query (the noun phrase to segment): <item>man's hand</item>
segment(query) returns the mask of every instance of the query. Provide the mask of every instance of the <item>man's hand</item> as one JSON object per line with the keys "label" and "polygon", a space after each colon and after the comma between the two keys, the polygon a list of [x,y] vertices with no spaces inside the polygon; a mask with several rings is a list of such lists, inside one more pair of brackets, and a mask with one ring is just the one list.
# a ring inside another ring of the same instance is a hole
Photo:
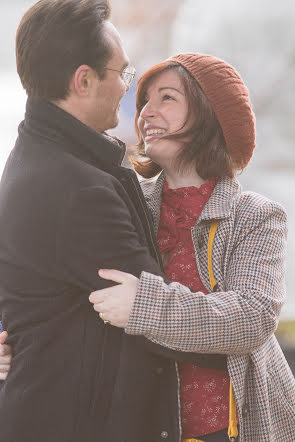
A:
{"label": "man's hand", "polygon": [[8,335],[6,331],[3,331],[0,335],[0,380],[5,380],[7,376],[10,369],[12,356],[12,351],[10,346],[5,344],[6,339]]}
{"label": "man's hand", "polygon": [[113,281],[119,283],[119,285],[99,290],[92,292],[89,298],[90,302],[94,304],[94,310],[99,312],[101,318],[105,323],[109,323],[114,326],[122,328],[126,327],[129,319],[136,295],[138,283],[138,278],[130,274],[116,270],[100,270],[98,273],[101,278]]}

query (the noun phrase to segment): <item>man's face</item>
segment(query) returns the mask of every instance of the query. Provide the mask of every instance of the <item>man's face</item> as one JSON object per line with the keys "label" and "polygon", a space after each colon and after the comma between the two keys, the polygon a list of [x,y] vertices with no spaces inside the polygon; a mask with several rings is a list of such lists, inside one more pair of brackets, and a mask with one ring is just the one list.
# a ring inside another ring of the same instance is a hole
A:
{"label": "man's face", "polygon": [[119,115],[120,101],[128,89],[125,83],[121,72],[128,66],[129,60],[122,44],[119,34],[115,28],[110,22],[106,22],[105,27],[106,35],[110,42],[113,53],[112,57],[107,64],[106,74],[103,80],[99,79],[96,73],[92,73],[95,77],[93,82],[93,86],[90,91],[87,106],[86,124],[93,129],[100,132],[116,127],[119,122]]}

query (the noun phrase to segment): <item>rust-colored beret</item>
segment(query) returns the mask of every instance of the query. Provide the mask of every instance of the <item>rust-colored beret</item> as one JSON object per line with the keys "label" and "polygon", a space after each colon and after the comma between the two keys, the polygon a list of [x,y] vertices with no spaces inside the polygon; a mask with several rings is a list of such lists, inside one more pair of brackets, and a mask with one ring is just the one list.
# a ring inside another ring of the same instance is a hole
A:
{"label": "rust-colored beret", "polygon": [[168,59],[181,65],[193,76],[198,83],[211,104],[223,131],[227,147],[232,159],[234,166],[238,169],[242,169],[247,165],[251,158],[255,145],[255,116],[253,112],[248,90],[238,72],[230,65],[224,61],[213,56],[195,53],[185,53],[176,55]]}

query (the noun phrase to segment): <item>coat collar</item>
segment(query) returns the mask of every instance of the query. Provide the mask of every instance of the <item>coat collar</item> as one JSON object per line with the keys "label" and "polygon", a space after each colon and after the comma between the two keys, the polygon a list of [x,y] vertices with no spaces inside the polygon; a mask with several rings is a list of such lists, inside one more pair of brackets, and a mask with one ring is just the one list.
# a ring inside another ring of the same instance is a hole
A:
{"label": "coat collar", "polygon": [[221,219],[229,217],[231,212],[232,207],[237,197],[241,192],[241,186],[236,178],[224,177],[218,180],[210,198],[204,208],[199,218],[199,222],[206,220],[217,219]]}
{"label": "coat collar", "polygon": [[[236,178],[231,178],[225,177],[218,180],[210,198],[204,208],[197,222],[198,224],[202,221],[216,219],[221,219],[229,217],[234,202],[241,192],[241,186]],[[156,180],[146,180],[141,183],[146,200],[152,212],[154,220],[154,224],[157,232],[160,216],[161,200],[163,184],[165,179],[163,172],[162,171]]]}
{"label": "coat collar", "polygon": [[109,136],[105,133],[101,134],[93,130],[71,115],[55,105],[46,101],[33,101],[29,99],[27,102],[25,118],[19,129],[20,134],[29,135],[33,134],[44,140],[49,140],[53,142],[61,149],[71,154],[88,163],[102,167],[109,167],[121,165],[127,147],[119,140]]}

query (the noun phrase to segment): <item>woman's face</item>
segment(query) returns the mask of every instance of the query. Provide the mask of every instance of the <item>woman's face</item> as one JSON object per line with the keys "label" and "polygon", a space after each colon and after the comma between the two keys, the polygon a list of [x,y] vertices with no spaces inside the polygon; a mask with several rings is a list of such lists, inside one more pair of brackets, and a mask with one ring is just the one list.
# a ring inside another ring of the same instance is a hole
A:
{"label": "woman's face", "polygon": [[146,91],[146,102],[141,112],[137,123],[145,144],[145,154],[164,169],[171,167],[173,161],[184,145],[184,140],[163,139],[163,137],[171,134],[183,132],[187,128],[186,124],[188,112],[188,105],[183,85],[177,73],[173,69],[162,72],[152,79]]}

